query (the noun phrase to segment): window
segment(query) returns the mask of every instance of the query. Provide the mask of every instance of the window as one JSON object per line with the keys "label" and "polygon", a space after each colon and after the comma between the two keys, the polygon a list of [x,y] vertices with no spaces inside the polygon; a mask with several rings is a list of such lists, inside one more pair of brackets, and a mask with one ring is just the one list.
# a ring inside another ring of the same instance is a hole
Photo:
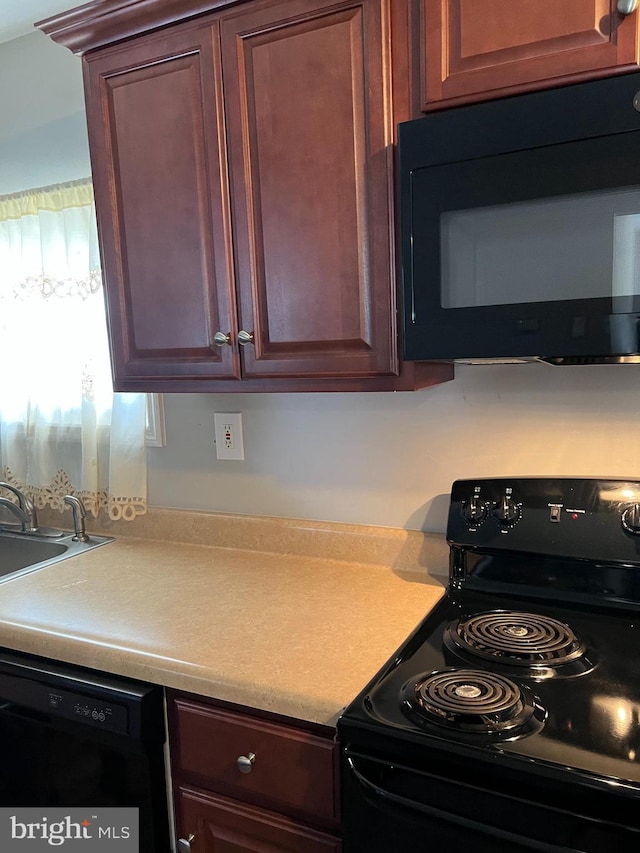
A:
{"label": "window", "polygon": [[76,493],[94,515],[104,508],[112,518],[132,518],[146,511],[146,466],[145,433],[147,426],[146,394],[115,394],[112,389],[92,184],[86,180],[0,197],[0,477],[25,489],[39,506],[61,507],[64,494]]}

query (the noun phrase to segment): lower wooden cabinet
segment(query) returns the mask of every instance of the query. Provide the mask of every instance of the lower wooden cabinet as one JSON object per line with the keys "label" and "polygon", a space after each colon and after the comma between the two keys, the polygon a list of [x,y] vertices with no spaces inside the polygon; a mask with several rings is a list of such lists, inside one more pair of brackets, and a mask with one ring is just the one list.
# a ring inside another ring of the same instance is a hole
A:
{"label": "lower wooden cabinet", "polygon": [[183,849],[198,853],[331,853],[340,852],[336,749],[332,730],[266,718],[222,706],[214,701],[169,691],[168,702],[171,762],[177,830]]}
{"label": "lower wooden cabinet", "polygon": [[280,815],[252,806],[246,806],[236,801],[186,787],[179,787],[176,794],[179,821],[183,828],[182,838],[188,843],[192,853],[285,853],[340,853],[341,843],[337,837],[314,829]]}

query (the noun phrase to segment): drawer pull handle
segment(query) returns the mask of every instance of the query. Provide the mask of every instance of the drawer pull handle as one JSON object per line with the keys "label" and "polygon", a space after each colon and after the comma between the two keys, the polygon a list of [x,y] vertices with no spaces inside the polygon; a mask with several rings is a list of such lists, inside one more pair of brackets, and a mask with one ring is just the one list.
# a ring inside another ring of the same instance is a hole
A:
{"label": "drawer pull handle", "polygon": [[189,834],[187,839],[181,838],[178,839],[177,845],[179,853],[191,853],[191,842],[193,842],[195,838],[195,834]]}
{"label": "drawer pull handle", "polygon": [[252,332],[248,332],[244,330],[240,330],[238,334],[238,343],[243,346],[254,343],[254,335]]}
{"label": "drawer pull handle", "polygon": [[256,756],[253,752],[249,752],[246,756],[242,755],[237,758],[236,764],[239,771],[244,774],[248,774],[252,771]]}
{"label": "drawer pull handle", "polygon": [[635,11],[638,5],[638,0],[618,0],[617,7],[618,12],[623,15],[628,15]]}

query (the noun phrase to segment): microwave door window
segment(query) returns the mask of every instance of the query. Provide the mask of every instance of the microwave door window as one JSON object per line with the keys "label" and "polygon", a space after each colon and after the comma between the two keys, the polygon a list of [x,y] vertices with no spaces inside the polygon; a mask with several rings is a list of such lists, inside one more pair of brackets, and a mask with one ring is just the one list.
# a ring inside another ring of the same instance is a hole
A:
{"label": "microwave door window", "polygon": [[613,232],[613,263],[612,294],[614,301],[614,313],[624,313],[633,310],[633,297],[638,295],[640,291],[640,213],[634,212],[626,212],[614,215]]}
{"label": "microwave door window", "polygon": [[613,300],[613,313],[633,310],[633,298],[640,296],[640,189],[585,192],[548,199],[519,202],[443,212],[440,217],[441,307],[447,309],[608,298]]}

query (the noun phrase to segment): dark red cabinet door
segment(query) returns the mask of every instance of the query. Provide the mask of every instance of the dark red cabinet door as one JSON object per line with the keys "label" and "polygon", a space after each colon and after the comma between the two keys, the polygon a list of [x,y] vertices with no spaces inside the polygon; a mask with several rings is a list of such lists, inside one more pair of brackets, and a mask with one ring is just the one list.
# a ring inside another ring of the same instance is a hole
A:
{"label": "dark red cabinet door", "polygon": [[85,58],[88,120],[116,387],[127,388],[127,380],[239,376],[239,358],[232,346],[215,346],[215,332],[228,333],[234,327],[233,264],[229,246],[229,218],[226,200],[226,171],[217,29],[215,25],[179,29],[171,34],[140,39],[133,45],[108,50],[97,58]]}
{"label": "dark red cabinet door", "polygon": [[422,19],[423,63],[423,100],[425,109],[482,99],[636,68],[638,61],[636,38],[638,12],[626,17],[617,12],[617,0],[459,0],[420,0]]}
{"label": "dark red cabinet door", "polygon": [[279,3],[242,6],[222,15],[221,26],[240,328],[254,334],[254,343],[243,348],[244,377],[371,376],[397,373],[391,205],[393,120],[390,92],[390,46],[384,36],[387,30],[386,5],[374,0],[319,7],[304,0],[285,0]]}

